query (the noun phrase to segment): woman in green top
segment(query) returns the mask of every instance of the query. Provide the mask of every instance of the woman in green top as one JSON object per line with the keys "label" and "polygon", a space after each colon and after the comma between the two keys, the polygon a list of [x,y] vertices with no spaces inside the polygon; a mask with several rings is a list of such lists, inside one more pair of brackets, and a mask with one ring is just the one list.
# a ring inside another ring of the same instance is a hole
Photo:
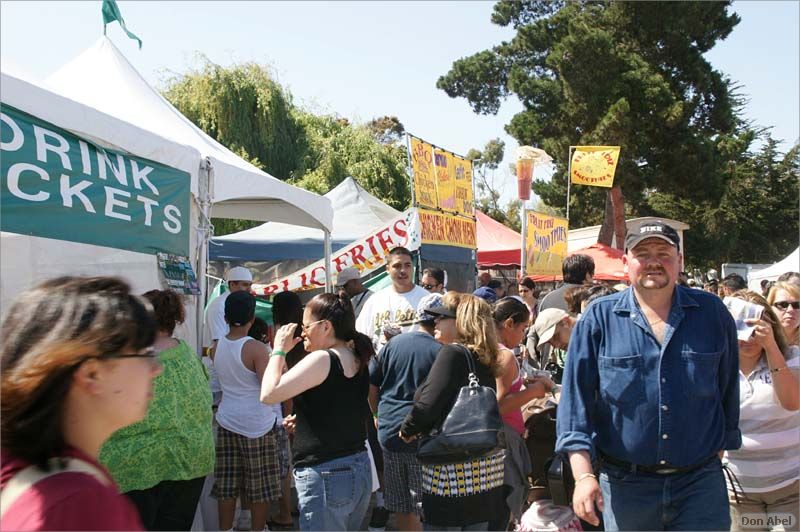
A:
{"label": "woman in green top", "polygon": [[158,330],[154,348],[158,353],[164,370],[155,381],[152,401],[145,419],[114,433],[101,450],[100,459],[107,467],[123,492],[130,497],[138,509],[144,526],[149,530],[190,530],[206,475],[213,471],[215,456],[212,428],[212,400],[205,369],[199,358],[185,342],[171,337],[176,326],[185,320],[185,312],[181,296],[171,290],[151,290],[144,295],[154,307]]}

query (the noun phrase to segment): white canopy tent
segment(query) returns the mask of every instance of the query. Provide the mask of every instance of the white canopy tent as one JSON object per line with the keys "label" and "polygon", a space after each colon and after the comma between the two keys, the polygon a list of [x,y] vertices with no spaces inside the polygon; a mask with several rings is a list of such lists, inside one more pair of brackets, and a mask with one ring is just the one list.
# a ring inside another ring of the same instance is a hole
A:
{"label": "white canopy tent", "polygon": [[328,200],[314,193],[286,184],[252,165],[209,136],[185,117],[151,86],[146,81],[109,39],[103,36],[92,46],[63,66],[45,80],[46,85],[53,91],[176,142],[193,147],[211,162],[214,174],[210,192],[212,203],[211,216],[221,218],[232,218],[282,222],[330,231],[332,226],[333,212]]}
{"label": "white canopy tent", "polygon": [[[140,293],[160,285],[156,255],[81,243],[3,232],[0,237],[0,311],[5,314],[11,301],[22,291],[46,279],[61,275],[114,275],[123,278],[131,284],[134,291]],[[193,148],[169,140],[42,88],[31,82],[22,80],[3,72],[0,76],[0,95],[2,103],[46,121],[107,148],[115,149],[158,162],[188,173],[191,178],[191,188],[196,191],[202,155]],[[193,333],[197,328],[198,304],[191,298],[187,298],[187,319],[179,333],[195,348],[197,340]],[[189,232],[192,264],[196,264],[199,233],[193,230]],[[195,228],[200,218],[199,206],[194,200],[191,205],[191,227]]]}
{"label": "white canopy tent", "polygon": [[748,278],[748,288],[760,293],[760,284],[762,280],[775,281],[781,275],[788,272],[796,272],[800,271],[800,246],[784,259],[766,268],[762,269],[750,274]]}

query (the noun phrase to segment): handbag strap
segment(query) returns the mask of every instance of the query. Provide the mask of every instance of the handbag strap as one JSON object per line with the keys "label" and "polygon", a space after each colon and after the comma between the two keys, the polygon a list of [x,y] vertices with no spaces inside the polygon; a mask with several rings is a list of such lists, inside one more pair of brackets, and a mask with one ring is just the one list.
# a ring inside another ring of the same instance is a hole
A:
{"label": "handbag strap", "polygon": [[458,345],[464,349],[467,358],[468,370],[469,370],[468,379],[469,380],[468,385],[471,388],[475,388],[479,387],[479,383],[476,370],[474,358],[470,349],[463,345],[460,344]]}
{"label": "handbag strap", "polygon": [[49,460],[50,471],[45,471],[34,465],[29,466],[17,472],[5,485],[0,493],[0,519],[5,514],[15,501],[29,489],[39,482],[55,475],[71,472],[91,475],[104,485],[109,486],[109,480],[101,470],[87,461],[75,457],[67,458],[64,462],[59,458],[53,458]]}

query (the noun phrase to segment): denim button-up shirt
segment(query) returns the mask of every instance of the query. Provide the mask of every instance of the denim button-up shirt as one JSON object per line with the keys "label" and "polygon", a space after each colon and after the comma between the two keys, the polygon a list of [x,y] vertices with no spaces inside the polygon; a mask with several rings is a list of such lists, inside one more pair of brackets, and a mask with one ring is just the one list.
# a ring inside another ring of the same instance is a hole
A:
{"label": "denim button-up shirt", "polygon": [[645,466],[683,467],[700,463],[722,449],[738,449],[742,443],[739,428],[738,347],[735,324],[729,312],[717,296],[702,291],[676,286],[662,344],[658,342],[631,289],[594,301],[576,324],[571,337],[564,371],[562,393],[557,415],[557,452],[588,450],[593,457],[598,450],[614,458]]}

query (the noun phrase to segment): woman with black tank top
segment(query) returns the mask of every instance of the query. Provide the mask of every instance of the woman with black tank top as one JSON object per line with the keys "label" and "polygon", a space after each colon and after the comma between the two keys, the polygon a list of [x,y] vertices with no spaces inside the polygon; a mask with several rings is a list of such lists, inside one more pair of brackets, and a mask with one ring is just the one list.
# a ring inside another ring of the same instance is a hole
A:
{"label": "woman with black tank top", "polygon": [[[277,332],[271,357],[262,382],[261,400],[266,403],[277,403],[293,398],[295,418],[295,437],[293,445],[294,476],[299,500],[301,530],[359,530],[367,510],[371,492],[371,477],[370,464],[364,443],[366,438],[364,414],[369,389],[368,366],[370,357],[374,355],[371,339],[355,330],[355,319],[349,299],[333,294],[322,294],[313,298],[303,311],[302,338],[293,338],[297,324],[284,325]],[[309,354],[287,371],[285,355],[301,341]]]}

